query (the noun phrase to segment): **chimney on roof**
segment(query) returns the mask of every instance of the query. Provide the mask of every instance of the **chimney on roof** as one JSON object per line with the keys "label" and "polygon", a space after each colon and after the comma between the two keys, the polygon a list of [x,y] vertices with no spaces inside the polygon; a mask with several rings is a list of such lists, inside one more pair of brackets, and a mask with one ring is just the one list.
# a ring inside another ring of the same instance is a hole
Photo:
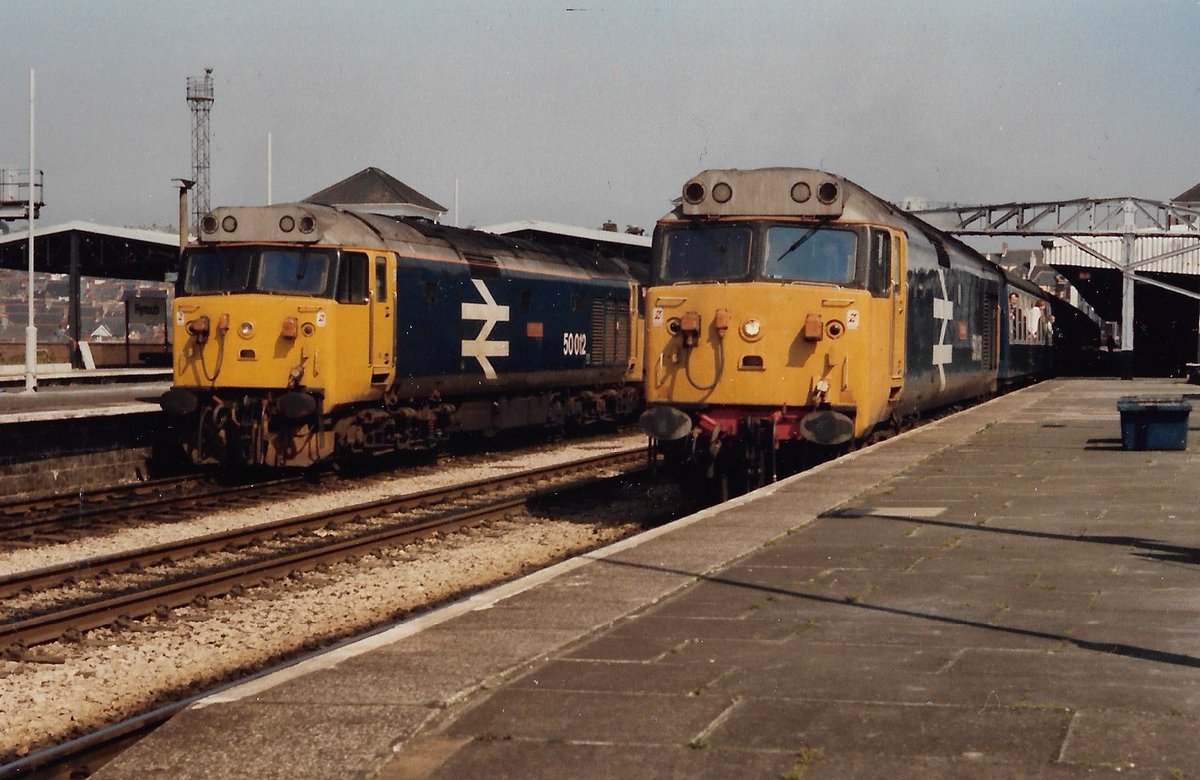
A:
{"label": "chimney on roof", "polygon": [[610,220],[608,220],[603,223],[601,230],[609,232],[618,232],[618,227],[616,223]]}

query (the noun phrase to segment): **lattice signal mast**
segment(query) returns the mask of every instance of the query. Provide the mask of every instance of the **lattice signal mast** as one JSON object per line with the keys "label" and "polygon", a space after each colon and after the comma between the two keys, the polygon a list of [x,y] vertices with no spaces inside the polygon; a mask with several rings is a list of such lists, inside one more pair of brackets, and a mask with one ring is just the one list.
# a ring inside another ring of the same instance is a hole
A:
{"label": "lattice signal mast", "polygon": [[187,82],[187,99],[192,115],[192,178],[195,184],[192,190],[192,229],[198,232],[200,219],[211,210],[210,203],[210,113],[214,98],[212,68],[206,68],[204,77],[188,77]]}

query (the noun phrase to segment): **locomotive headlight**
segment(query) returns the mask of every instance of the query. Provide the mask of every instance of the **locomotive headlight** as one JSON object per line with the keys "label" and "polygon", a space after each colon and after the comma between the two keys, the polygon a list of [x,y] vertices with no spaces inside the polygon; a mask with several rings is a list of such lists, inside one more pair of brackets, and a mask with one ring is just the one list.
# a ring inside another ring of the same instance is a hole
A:
{"label": "locomotive headlight", "polygon": [[762,325],[760,321],[755,318],[748,318],[741,325],[740,332],[743,338],[749,341],[755,341],[762,337]]}
{"label": "locomotive headlight", "polygon": [[227,215],[222,219],[221,226],[222,230],[231,233],[236,231],[238,224],[236,218],[231,215]]}
{"label": "locomotive headlight", "polygon": [[239,335],[244,338],[250,338],[254,332],[254,327],[253,323],[249,321],[241,323],[238,330]]}

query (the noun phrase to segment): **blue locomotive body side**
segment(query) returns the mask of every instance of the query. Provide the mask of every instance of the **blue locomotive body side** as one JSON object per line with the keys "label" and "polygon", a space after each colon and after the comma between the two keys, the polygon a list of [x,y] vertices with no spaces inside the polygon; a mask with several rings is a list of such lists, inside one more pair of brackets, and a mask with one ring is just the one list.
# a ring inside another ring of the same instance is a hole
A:
{"label": "blue locomotive body side", "polygon": [[1002,276],[993,265],[954,246],[932,241],[924,235],[914,231],[910,234],[907,257],[906,360],[905,387],[897,412],[911,414],[991,392],[996,386],[995,312]]}
{"label": "blue locomotive body side", "polygon": [[609,380],[619,382],[627,368],[628,356],[614,341],[629,345],[629,279],[561,277],[490,267],[401,258],[396,303],[396,382],[399,389],[417,383],[462,392],[559,387]]}

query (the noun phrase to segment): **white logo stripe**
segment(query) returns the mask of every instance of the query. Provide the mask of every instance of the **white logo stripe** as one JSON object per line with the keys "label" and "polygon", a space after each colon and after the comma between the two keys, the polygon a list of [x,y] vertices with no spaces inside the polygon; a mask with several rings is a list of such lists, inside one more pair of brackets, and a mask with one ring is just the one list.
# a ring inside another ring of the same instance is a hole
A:
{"label": "white logo stripe", "polygon": [[487,379],[496,379],[498,374],[488,358],[509,356],[508,341],[488,341],[489,336],[497,323],[509,321],[509,307],[505,305],[498,305],[485,284],[480,279],[471,279],[472,282],[484,300],[484,304],[467,302],[461,303],[461,315],[463,320],[479,320],[483,322],[479,333],[473,340],[461,340],[461,356],[475,358],[479,363]]}

